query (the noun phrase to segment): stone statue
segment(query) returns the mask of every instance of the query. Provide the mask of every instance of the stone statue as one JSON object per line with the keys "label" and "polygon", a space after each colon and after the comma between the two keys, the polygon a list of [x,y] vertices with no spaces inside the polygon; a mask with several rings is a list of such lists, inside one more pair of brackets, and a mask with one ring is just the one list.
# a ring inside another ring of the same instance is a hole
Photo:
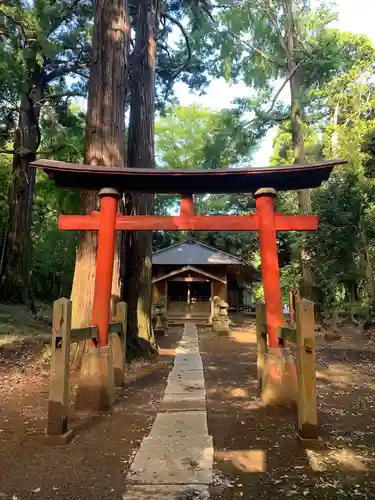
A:
{"label": "stone statue", "polygon": [[229,324],[228,310],[229,306],[226,302],[216,295],[213,300],[213,314],[212,327],[215,332],[219,332],[226,333],[230,331]]}
{"label": "stone statue", "polygon": [[161,297],[153,306],[153,319],[154,331],[156,335],[162,335],[166,334],[168,321],[167,318],[166,297]]}

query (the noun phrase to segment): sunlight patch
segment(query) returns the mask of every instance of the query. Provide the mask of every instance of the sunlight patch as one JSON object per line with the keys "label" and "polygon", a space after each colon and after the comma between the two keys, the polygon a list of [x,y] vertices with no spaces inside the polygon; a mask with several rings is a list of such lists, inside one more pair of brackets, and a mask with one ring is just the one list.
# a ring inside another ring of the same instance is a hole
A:
{"label": "sunlight patch", "polygon": [[323,380],[327,381],[337,387],[341,388],[346,389],[354,385],[364,383],[365,377],[356,372],[355,373],[351,371],[341,364],[331,364],[325,369],[317,371],[316,376],[317,380]]}
{"label": "sunlight patch", "polygon": [[249,396],[248,390],[241,388],[236,388],[231,390],[231,396],[241,398],[248,398]]}
{"label": "sunlight patch", "polygon": [[232,450],[228,451],[214,451],[214,459],[221,461],[230,462],[240,471],[244,473],[261,473],[266,472],[266,452],[263,450]]}
{"label": "sunlight patch", "polygon": [[252,344],[256,344],[256,333],[254,328],[252,327],[251,327],[246,331],[239,332],[235,330],[230,332],[230,338],[235,341],[239,343]]}
{"label": "sunlight patch", "polygon": [[311,450],[306,450],[310,465],[314,471],[321,472],[339,468],[342,470],[357,472],[362,472],[367,470],[369,465],[370,460],[349,449],[338,449],[334,450],[330,450],[319,452]]}

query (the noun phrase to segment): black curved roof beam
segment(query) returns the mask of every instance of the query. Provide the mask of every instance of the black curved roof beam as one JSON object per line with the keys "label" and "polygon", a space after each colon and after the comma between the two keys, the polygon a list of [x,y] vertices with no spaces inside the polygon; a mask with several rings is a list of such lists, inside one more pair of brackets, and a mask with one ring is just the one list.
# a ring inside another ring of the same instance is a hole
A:
{"label": "black curved roof beam", "polygon": [[296,164],[287,166],[242,169],[242,168],[195,170],[149,169],[121,168],[109,168],[68,163],[58,161],[41,159],[33,162],[29,166],[43,169],[58,187],[83,190],[99,190],[106,187],[113,187],[122,191],[172,194],[211,193],[252,193],[261,188],[273,188],[279,191],[296,190],[320,187],[323,181],[328,180],[334,167],[338,165],[348,163],[344,160],[338,159],[301,165]]}

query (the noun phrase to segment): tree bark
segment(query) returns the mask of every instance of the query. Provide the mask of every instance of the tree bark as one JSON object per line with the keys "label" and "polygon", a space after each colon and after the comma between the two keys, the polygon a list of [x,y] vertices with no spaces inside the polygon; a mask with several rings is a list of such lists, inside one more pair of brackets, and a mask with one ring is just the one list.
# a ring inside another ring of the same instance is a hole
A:
{"label": "tree bark", "polygon": [[359,228],[361,239],[363,251],[367,281],[367,287],[369,302],[369,317],[367,322],[370,324],[373,324],[375,319],[375,283],[373,265],[368,242],[367,232],[364,223],[362,215],[359,222]]}
{"label": "tree bark", "polygon": [[[99,165],[107,167],[119,166],[124,164],[124,142],[127,56],[130,27],[127,15],[127,0],[96,0],[91,65],[88,96],[88,106],[85,141],[84,163],[90,165]],[[91,322],[94,291],[97,242],[97,233],[85,231],[81,233],[79,245],[77,251],[72,293],[72,319],[74,327],[86,326]],[[81,200],[81,210],[84,214],[97,209],[99,204],[97,193],[83,193]],[[119,282],[118,247],[114,269],[112,297],[119,297]],[[77,357],[76,368],[80,362],[81,352]]]}
{"label": "tree bark", "polygon": [[[154,145],[155,80],[157,3],[153,0],[140,0],[138,8],[135,45],[133,54],[128,153],[127,162],[129,166],[137,168],[155,168]],[[128,328],[127,333],[129,340],[130,348],[140,345],[149,351],[155,343],[151,321],[152,291],[152,232],[142,232],[130,232],[126,234],[124,293],[125,300],[128,304]],[[132,214],[143,215],[150,215],[153,210],[153,196],[148,194],[132,194],[129,208]]]}
{"label": "tree bark", "polygon": [[30,253],[31,241],[30,237],[36,173],[34,168],[30,168],[29,163],[36,159],[36,153],[40,140],[39,124],[40,105],[43,89],[43,82],[40,68],[35,64],[28,93],[24,95],[21,101],[19,113],[19,119],[14,146],[14,153],[11,178],[9,187],[8,198],[9,210],[4,259],[2,264],[0,294],[2,300],[15,302],[30,306]]}
{"label": "tree bark", "polygon": [[[297,164],[305,164],[304,128],[301,113],[300,99],[303,88],[296,56],[297,42],[296,9],[295,0],[285,0],[284,4],[284,13],[287,19],[286,34],[286,41],[288,69],[290,75],[291,111],[290,115],[292,132],[292,140],[294,155],[294,162]],[[314,280],[311,262],[310,252],[303,237],[300,253],[303,279],[302,288],[302,296],[308,299],[313,299]],[[298,197],[299,208],[302,213],[311,213],[312,208],[311,199],[311,190],[299,190]]]}

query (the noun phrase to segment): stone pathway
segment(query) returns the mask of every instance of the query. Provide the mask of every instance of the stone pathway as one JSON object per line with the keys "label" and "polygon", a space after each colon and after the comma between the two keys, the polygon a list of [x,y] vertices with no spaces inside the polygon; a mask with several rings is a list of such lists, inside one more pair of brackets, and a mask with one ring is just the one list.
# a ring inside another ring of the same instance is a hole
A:
{"label": "stone pathway", "polygon": [[177,349],[173,368],[169,376],[164,398],[149,435],[143,440],[127,477],[128,486],[122,500],[205,500],[209,498],[208,487],[212,480],[213,446],[212,438],[208,433],[204,377],[202,361],[199,350],[197,330],[195,324],[187,323],[184,327],[182,338]]}

